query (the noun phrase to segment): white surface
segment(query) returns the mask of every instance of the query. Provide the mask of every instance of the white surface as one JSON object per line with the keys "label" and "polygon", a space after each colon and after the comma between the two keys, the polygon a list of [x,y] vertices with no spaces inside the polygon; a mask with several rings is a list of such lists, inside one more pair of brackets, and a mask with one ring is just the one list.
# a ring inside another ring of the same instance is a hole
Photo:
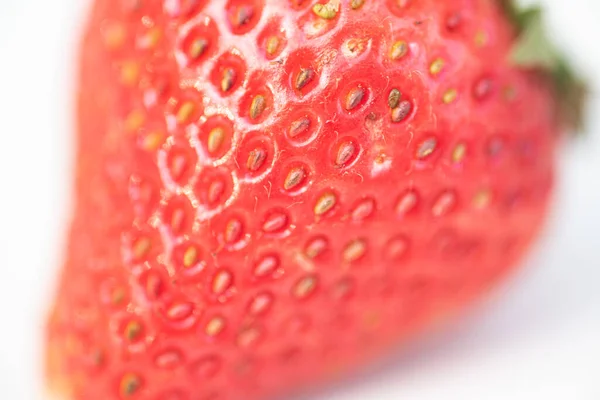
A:
{"label": "white surface", "polygon": [[[600,400],[600,120],[600,82],[596,79],[587,137],[565,149],[554,215],[543,240],[528,261],[527,266],[495,299],[481,307],[461,326],[427,341],[400,359],[359,380],[312,398],[342,400],[358,399],[481,400],[563,400]],[[54,269],[59,263],[68,197],[71,129],[68,106],[73,69],[71,59],[82,0],[0,0],[0,398],[12,400],[40,400],[40,337],[47,298],[52,285]],[[545,0],[554,32],[589,75],[600,70],[600,24],[600,3],[595,0]]]}

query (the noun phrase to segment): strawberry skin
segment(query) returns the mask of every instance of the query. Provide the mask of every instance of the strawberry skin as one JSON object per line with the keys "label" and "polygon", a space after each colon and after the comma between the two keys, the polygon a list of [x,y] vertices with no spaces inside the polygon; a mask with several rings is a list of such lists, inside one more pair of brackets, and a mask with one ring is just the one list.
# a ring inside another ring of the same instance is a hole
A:
{"label": "strawberry skin", "polygon": [[340,1],[278,0],[96,0],[83,39],[78,97],[78,147],[74,210],[65,263],[47,330],[49,386],[66,399],[234,400],[263,398],[325,380],[358,367],[476,299],[510,270],[525,252],[543,222],[551,189],[558,126],[551,87],[538,74],[512,66],[509,59],[516,32],[497,2],[486,0],[344,0]]}

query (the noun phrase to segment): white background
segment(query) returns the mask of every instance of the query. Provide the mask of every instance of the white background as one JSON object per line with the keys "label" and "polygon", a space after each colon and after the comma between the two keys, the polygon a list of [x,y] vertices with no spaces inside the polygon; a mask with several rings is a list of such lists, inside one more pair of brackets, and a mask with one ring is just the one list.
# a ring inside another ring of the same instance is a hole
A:
{"label": "white background", "polygon": [[[525,268],[489,301],[454,327],[417,345],[407,354],[397,357],[362,378],[342,384],[311,398],[342,400],[358,399],[479,400],[600,400],[600,80],[591,80],[593,99],[590,109],[587,136],[567,145],[561,157],[560,181],[552,217],[545,236],[527,261]],[[69,188],[72,159],[70,105],[74,67],[72,61],[77,31],[86,0],[0,0],[0,398],[10,400],[36,400],[42,398],[40,366],[44,315],[53,283],[55,268],[59,266],[69,199]],[[545,0],[553,34],[589,77],[600,74],[600,3],[596,0]]]}

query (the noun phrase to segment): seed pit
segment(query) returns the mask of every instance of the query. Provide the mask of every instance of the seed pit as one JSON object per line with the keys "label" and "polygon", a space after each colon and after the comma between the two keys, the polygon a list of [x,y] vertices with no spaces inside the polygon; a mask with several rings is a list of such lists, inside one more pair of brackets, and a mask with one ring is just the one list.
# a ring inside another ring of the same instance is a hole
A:
{"label": "seed pit", "polygon": [[240,87],[244,81],[247,68],[245,62],[238,55],[230,53],[225,53],[219,57],[212,71],[210,76],[212,84],[216,87],[223,96],[228,96]]}

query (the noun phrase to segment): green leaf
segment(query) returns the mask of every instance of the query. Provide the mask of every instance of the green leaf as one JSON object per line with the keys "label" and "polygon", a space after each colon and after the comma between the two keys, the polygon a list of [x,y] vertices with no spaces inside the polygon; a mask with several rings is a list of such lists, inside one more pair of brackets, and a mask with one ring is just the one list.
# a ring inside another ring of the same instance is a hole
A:
{"label": "green leaf", "polygon": [[537,7],[522,9],[517,6],[513,0],[500,0],[504,9],[517,30],[518,39],[510,56],[512,62],[518,67],[541,71],[549,77],[554,87],[561,120],[570,128],[577,130],[582,129],[587,92],[586,86],[574,71],[566,60],[549,39],[544,26],[541,9]]}

